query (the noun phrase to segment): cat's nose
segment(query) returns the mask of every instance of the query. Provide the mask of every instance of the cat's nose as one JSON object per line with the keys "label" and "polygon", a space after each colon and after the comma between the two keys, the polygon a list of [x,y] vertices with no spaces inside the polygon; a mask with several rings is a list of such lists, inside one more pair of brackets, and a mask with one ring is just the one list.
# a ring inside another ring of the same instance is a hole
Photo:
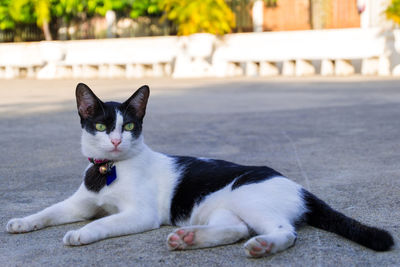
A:
{"label": "cat's nose", "polygon": [[116,147],[121,143],[121,139],[111,139],[111,143]]}

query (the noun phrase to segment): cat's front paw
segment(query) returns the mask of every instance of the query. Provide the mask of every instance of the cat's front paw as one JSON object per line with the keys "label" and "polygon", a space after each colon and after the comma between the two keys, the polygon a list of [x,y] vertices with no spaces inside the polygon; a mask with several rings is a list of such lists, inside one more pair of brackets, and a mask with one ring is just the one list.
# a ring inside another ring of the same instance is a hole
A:
{"label": "cat's front paw", "polygon": [[77,246],[89,244],[99,240],[95,234],[91,234],[90,232],[82,230],[72,230],[68,232],[64,235],[63,241],[64,245],[71,246]]}
{"label": "cat's front paw", "polygon": [[179,229],[175,231],[168,235],[167,240],[167,245],[169,250],[182,250],[194,245],[195,236],[195,232],[185,229]]}
{"label": "cat's front paw", "polygon": [[13,218],[15,219],[11,219],[7,224],[6,228],[7,232],[12,233],[23,233],[31,231],[38,229],[37,225],[32,224],[25,219],[21,218]]}

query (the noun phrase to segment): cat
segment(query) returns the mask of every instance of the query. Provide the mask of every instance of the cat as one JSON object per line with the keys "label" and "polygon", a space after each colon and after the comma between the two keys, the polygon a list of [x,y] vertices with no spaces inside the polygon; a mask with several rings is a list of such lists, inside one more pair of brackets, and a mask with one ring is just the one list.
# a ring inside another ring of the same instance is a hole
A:
{"label": "cat", "polygon": [[102,102],[86,84],[79,83],[76,88],[76,96],[78,112],[82,128],[81,142],[83,155],[89,158],[90,163],[85,171],[83,181],[78,190],[70,197],[35,214],[22,218],[11,219],[5,229],[10,233],[22,233],[40,229],[49,226],[95,219],[80,229],[67,232],[62,240],[65,245],[74,246],[89,244],[106,238],[142,232],[158,228],[162,225],[172,225],[180,227],[167,236],[167,247],[171,250],[195,249],[230,244],[245,239],[244,250],[248,257],[260,257],[279,252],[293,246],[296,240],[296,226],[302,222],[335,233],[376,251],[388,251],[394,246],[394,240],[387,231],[365,225],[334,210],[324,202],[298,184],[285,177],[280,173],[266,166],[245,166],[221,160],[167,155],[153,151],[144,142],[142,133],[143,121],[150,92],[148,86],[142,86],[128,99],[123,103],[111,102]]}

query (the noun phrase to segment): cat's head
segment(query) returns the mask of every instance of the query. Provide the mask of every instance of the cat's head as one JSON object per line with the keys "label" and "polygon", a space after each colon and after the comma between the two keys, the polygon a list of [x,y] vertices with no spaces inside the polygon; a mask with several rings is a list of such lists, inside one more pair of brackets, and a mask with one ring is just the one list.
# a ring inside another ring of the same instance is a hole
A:
{"label": "cat's head", "polygon": [[82,132],[82,153],[87,157],[99,159],[120,160],[126,159],[134,156],[142,146],[142,140],[141,136],[143,119],[145,114],[147,102],[149,95],[149,87],[145,85],[141,87],[129,98],[124,103],[112,102],[102,102],[86,84],[78,83],[76,90],[76,96],[78,112],[81,120]]}

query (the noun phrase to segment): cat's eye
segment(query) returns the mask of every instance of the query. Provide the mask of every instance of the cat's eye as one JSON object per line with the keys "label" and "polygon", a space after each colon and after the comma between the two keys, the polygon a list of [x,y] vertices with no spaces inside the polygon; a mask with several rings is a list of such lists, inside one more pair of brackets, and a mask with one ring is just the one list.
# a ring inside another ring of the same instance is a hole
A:
{"label": "cat's eye", "polygon": [[124,125],[124,130],[128,131],[132,131],[134,128],[134,123],[132,122],[130,123],[128,123]]}
{"label": "cat's eye", "polygon": [[95,128],[96,126],[96,130],[101,132],[106,130],[106,125],[105,125],[101,123],[96,123]]}

